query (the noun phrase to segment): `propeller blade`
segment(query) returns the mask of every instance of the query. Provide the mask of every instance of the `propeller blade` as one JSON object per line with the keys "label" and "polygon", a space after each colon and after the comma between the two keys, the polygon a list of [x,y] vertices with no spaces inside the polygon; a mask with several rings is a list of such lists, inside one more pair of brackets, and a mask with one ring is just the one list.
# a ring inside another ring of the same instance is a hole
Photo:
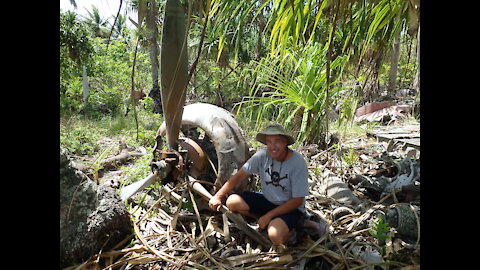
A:
{"label": "propeller blade", "polygon": [[132,184],[122,188],[120,192],[120,197],[123,202],[136,193],[142,190],[146,187],[153,183],[155,179],[153,172],[143,179]]}
{"label": "propeller blade", "polygon": [[160,180],[166,177],[173,167],[162,159],[161,161],[157,163],[157,170],[153,173],[149,174],[148,176],[141,180],[124,187],[120,190],[120,196],[122,201],[124,201],[138,192],[149,186],[155,182],[155,181]]}
{"label": "propeller blade", "polygon": [[188,55],[186,43],[186,33],[185,14],[182,6],[179,0],[167,0],[166,4],[162,36],[161,57],[160,69],[161,75],[161,91],[163,112],[165,116],[167,144],[170,149],[178,149],[177,141],[179,134],[186,94],[186,88],[188,81]]}

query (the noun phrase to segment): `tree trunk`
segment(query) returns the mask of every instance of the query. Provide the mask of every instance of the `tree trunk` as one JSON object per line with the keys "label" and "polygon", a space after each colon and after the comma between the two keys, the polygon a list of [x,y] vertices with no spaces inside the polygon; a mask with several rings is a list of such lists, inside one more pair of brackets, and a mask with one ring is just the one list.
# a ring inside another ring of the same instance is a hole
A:
{"label": "tree trunk", "polygon": [[416,57],[417,65],[417,70],[413,84],[412,88],[416,90],[417,94],[417,96],[420,91],[420,25],[418,29],[417,40],[417,53]]}
{"label": "tree trunk", "polygon": [[138,115],[136,109],[136,104],[134,96],[135,90],[135,85],[134,80],[135,76],[135,72],[136,58],[138,50],[138,45],[140,38],[137,38],[137,41],[135,47],[134,56],[132,66],[131,85],[131,105],[133,110],[135,122],[136,124],[136,133],[137,137],[136,138],[138,142],[139,127],[138,129]]}
{"label": "tree trunk", "polygon": [[[255,50],[255,58],[258,62],[259,61],[261,57],[262,45],[262,40],[263,32],[265,28],[266,24],[266,20],[263,14],[263,9],[258,15],[256,19],[256,24],[258,28],[258,33],[256,45]],[[264,4],[265,0],[259,0],[258,3],[259,4],[259,8]]]}
{"label": "tree trunk", "polygon": [[148,6],[146,16],[146,20],[148,32],[149,50],[151,66],[152,85],[152,89],[150,90],[149,95],[154,101],[153,108],[153,113],[161,113],[163,112],[161,104],[161,97],[158,80],[159,76],[159,62],[158,57],[159,53],[158,38],[158,29],[156,24],[158,16],[158,8],[155,1],[151,0]]}
{"label": "tree trunk", "polygon": [[[328,112],[330,110],[330,90],[331,86],[330,85],[332,80],[331,75],[331,68],[330,66],[332,61],[333,39],[336,27],[337,21],[337,17],[339,9],[340,4],[338,1],[336,10],[334,14],[333,20],[332,27],[329,34],[328,45],[327,57],[326,68],[326,96],[325,100],[326,106],[325,110]],[[325,135],[328,136],[329,132],[329,125],[328,113],[327,113],[325,117]]]}
{"label": "tree trunk", "polygon": [[89,86],[86,67],[85,65],[82,66],[83,70],[82,74],[83,92],[83,94],[84,108],[87,104],[88,98],[90,89]]}
{"label": "tree trunk", "polygon": [[396,87],[398,68],[398,64],[400,56],[400,37],[401,33],[400,29],[399,29],[394,38],[391,59],[391,63],[389,76],[388,87],[388,92],[389,96],[394,96],[394,92]]}
{"label": "tree trunk", "polygon": [[103,161],[101,162],[101,166],[106,170],[117,167],[120,165],[126,164],[127,163],[131,160],[145,155],[147,153],[140,151],[131,151],[126,148],[124,148],[118,155],[107,158]]}

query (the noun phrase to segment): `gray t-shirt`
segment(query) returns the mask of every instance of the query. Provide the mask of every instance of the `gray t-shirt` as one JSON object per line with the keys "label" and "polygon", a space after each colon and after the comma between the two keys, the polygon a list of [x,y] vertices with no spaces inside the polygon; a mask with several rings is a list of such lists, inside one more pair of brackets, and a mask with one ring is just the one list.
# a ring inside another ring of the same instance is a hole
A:
{"label": "gray t-shirt", "polygon": [[[280,205],[294,197],[303,197],[309,195],[308,184],[308,171],[306,162],[302,156],[297,152],[293,151],[293,155],[283,163],[272,158],[266,149],[262,149],[254,154],[242,167],[248,174],[258,174],[261,181],[262,192],[266,199],[275,204]],[[298,209],[304,213],[305,211],[305,200]]]}

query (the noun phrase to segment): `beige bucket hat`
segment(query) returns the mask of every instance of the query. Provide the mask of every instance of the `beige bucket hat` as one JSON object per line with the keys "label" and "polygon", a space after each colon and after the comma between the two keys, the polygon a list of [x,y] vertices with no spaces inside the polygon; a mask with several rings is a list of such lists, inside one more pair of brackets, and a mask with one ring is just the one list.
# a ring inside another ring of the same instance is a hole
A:
{"label": "beige bucket hat", "polygon": [[267,126],[261,131],[256,135],[256,140],[264,144],[266,144],[266,135],[282,135],[286,137],[287,139],[287,145],[292,145],[295,141],[294,137],[293,137],[286,132],[284,127],[282,125],[275,123],[276,124],[271,124]]}

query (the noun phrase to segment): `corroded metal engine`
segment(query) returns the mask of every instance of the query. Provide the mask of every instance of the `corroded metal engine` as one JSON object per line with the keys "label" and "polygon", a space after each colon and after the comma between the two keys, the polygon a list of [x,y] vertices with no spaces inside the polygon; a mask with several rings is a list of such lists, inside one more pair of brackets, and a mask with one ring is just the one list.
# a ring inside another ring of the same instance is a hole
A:
{"label": "corroded metal engine", "polygon": [[[221,187],[250,157],[246,141],[243,132],[229,112],[224,109],[211,104],[203,103],[194,103],[184,107],[181,124],[183,128],[184,137],[181,136],[178,141],[181,150],[164,149],[161,137],[166,135],[166,126],[164,122],[157,131],[157,143],[154,150],[152,165],[163,159],[174,164],[174,168],[166,181],[174,181],[181,175],[183,171],[188,171],[191,176],[197,179],[206,179],[211,180],[212,170],[215,176],[214,183],[216,188]],[[235,191],[240,192],[249,189],[249,182],[245,181],[236,187]]]}

